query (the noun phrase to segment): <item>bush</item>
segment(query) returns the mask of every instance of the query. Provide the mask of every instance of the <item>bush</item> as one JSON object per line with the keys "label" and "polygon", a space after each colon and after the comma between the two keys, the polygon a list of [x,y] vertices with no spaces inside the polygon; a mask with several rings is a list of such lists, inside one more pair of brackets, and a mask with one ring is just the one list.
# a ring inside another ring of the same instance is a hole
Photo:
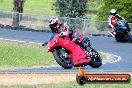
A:
{"label": "bush", "polygon": [[54,4],[52,5],[56,8],[54,8],[57,14],[62,17],[74,17],[72,18],[79,17],[85,17],[87,10],[87,0],[76,0],[78,1],[74,0],[56,0]]}

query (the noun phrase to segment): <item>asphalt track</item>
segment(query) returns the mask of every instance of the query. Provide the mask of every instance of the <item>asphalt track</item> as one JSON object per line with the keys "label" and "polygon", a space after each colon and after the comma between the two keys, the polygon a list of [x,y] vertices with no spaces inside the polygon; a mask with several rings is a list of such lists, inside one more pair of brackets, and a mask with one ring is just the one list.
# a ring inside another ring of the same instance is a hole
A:
{"label": "asphalt track", "polygon": [[[121,56],[122,59],[119,61],[115,63],[110,63],[104,64],[99,68],[92,68],[88,66],[84,68],[87,70],[90,71],[121,71],[132,71],[132,43],[119,43],[115,41],[113,37],[96,36],[89,36],[91,43],[93,47],[94,48],[98,51],[105,52]],[[44,43],[42,42],[48,41],[48,40],[51,35],[51,33],[39,32],[22,31],[10,30],[0,30],[0,38],[10,39],[23,41],[39,43]],[[34,72],[38,73],[49,72],[57,71],[60,72],[68,72],[72,71],[73,72],[77,71],[76,68],[72,68],[71,70],[66,70],[59,66],[54,66],[50,67],[40,67],[22,68],[18,68],[6,70],[0,70],[1,73],[6,72],[18,72],[23,73],[23,72],[27,73]],[[46,59],[45,57],[44,59]]]}

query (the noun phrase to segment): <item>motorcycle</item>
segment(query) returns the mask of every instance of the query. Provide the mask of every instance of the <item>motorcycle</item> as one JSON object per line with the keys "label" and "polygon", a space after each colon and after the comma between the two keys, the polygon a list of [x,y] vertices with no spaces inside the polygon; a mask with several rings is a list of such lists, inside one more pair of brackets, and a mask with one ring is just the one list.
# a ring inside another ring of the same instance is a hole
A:
{"label": "motorcycle", "polygon": [[83,46],[88,48],[85,49],[81,47],[77,44],[75,43],[67,37],[65,36],[61,36],[58,34],[56,34],[53,39],[49,41],[47,45],[48,51],[52,53],[54,57],[54,58],[59,65],[66,69],[71,69],[74,65],[74,67],[85,66],[89,65],[90,66],[93,68],[98,68],[102,65],[102,61],[100,56],[98,52],[90,46],[88,46],[88,43],[86,38],[85,36],[84,38],[82,34],[79,35],[80,40],[84,43]]}
{"label": "motorcycle", "polygon": [[116,41],[119,42],[132,42],[132,36],[130,32],[130,27],[129,29],[128,23],[123,20],[121,20],[117,22],[117,26],[114,31],[115,33],[114,32],[115,35],[114,36]]}

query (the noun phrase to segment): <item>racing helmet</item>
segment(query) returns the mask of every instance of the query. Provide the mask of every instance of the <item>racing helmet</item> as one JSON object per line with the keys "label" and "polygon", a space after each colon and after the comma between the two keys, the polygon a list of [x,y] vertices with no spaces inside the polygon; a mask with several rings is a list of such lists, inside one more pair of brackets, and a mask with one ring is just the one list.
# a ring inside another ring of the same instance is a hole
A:
{"label": "racing helmet", "polygon": [[59,18],[51,18],[50,20],[50,24],[49,25],[50,29],[54,32],[56,32],[60,29],[61,23]]}
{"label": "racing helmet", "polygon": [[116,9],[111,9],[110,11],[110,15],[116,15],[117,12]]}

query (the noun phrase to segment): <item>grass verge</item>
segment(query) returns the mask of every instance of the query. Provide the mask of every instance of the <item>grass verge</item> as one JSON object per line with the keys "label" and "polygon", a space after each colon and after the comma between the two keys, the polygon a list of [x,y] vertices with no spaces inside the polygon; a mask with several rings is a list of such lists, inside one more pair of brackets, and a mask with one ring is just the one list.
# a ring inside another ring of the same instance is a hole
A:
{"label": "grass verge", "polygon": [[[86,84],[82,86],[82,85],[77,84],[77,83],[75,80],[74,82],[64,83],[58,84],[54,84],[50,85],[52,84],[48,85],[38,85],[38,88],[131,88],[132,87],[132,83],[128,84]],[[35,88],[33,86],[30,88]]]}
{"label": "grass verge", "polygon": [[55,64],[55,62],[52,56],[47,50],[47,49],[41,46],[37,45],[25,44],[10,42],[4,41],[0,41],[1,42],[0,45],[0,67],[9,67],[24,66],[32,66],[51,65]]}
{"label": "grass verge", "polygon": [[[44,15],[57,16],[56,12],[54,12],[56,11],[52,9],[54,8],[53,6],[53,2],[54,4],[55,0],[26,0],[26,2],[24,4],[24,12],[22,13],[29,14],[39,14]],[[101,7],[101,1],[99,0],[88,0],[87,7],[88,11],[89,12],[85,15],[89,18],[95,19],[97,14],[98,8]],[[6,11],[11,12],[13,8],[13,0],[0,0],[0,11]]]}
{"label": "grass verge", "polygon": [[[51,15],[56,15],[55,11],[53,10],[52,9],[52,5],[54,1],[55,0],[26,0],[26,2],[24,4],[24,13],[29,14],[36,14]],[[1,0],[0,3],[0,10],[3,11],[10,11],[11,12],[13,8],[13,0]]]}
{"label": "grass verge", "polygon": [[[49,52],[48,52],[47,48],[43,47],[39,45],[28,44],[20,43],[5,41],[0,41],[0,67],[21,67],[25,66],[23,67],[39,66],[46,66],[53,65],[57,64],[54,59],[52,54]],[[101,52],[101,56],[103,59],[103,60],[107,57],[102,53]]]}
{"label": "grass verge", "polygon": [[72,81],[74,82],[63,83],[55,84],[48,84],[42,85],[44,84],[38,85],[21,85],[7,86],[0,86],[0,88],[132,88],[132,82],[128,84],[87,84],[83,85],[83,86],[76,83],[76,81]]}

